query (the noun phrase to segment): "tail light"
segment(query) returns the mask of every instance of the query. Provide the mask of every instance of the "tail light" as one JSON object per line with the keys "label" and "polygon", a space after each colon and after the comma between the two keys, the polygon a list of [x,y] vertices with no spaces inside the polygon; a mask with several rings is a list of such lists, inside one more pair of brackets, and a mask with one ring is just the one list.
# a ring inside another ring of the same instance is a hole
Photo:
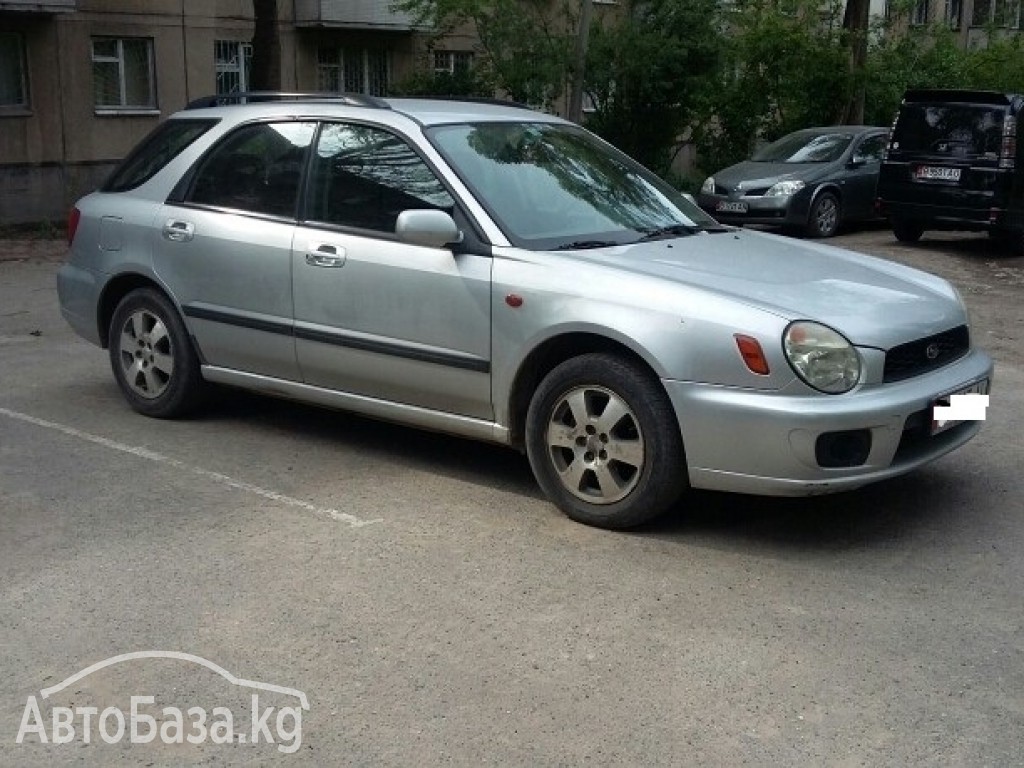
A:
{"label": "tail light", "polygon": [[1008,115],[1004,118],[999,165],[999,169],[1013,169],[1015,166],[1016,144],[1016,118]]}
{"label": "tail light", "polygon": [[69,213],[67,225],[67,241],[69,246],[73,244],[74,239],[81,217],[81,212],[75,205]]}
{"label": "tail light", "polygon": [[897,110],[889,130],[887,138],[886,155],[886,158],[893,148],[893,139],[895,135],[896,127],[900,115],[899,110]]}

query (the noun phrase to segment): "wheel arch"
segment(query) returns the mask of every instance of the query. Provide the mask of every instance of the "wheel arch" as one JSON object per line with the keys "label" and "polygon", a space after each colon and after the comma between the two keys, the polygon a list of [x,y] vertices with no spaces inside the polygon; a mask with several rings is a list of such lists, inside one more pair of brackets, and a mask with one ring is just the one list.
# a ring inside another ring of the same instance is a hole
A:
{"label": "wheel arch", "polygon": [[558,365],[574,357],[589,353],[602,352],[617,355],[630,360],[644,369],[656,380],[660,379],[656,369],[642,354],[623,341],[590,331],[569,331],[546,339],[535,347],[524,357],[513,378],[508,401],[509,443],[518,448],[523,448],[527,413],[533,394],[545,376]]}
{"label": "wheel arch", "polygon": [[121,273],[109,280],[103,288],[97,306],[97,328],[102,349],[108,348],[109,342],[109,326],[114,313],[118,305],[126,295],[135,290],[142,288],[151,288],[161,293],[177,308],[177,304],[161,284],[151,277],[135,272]]}

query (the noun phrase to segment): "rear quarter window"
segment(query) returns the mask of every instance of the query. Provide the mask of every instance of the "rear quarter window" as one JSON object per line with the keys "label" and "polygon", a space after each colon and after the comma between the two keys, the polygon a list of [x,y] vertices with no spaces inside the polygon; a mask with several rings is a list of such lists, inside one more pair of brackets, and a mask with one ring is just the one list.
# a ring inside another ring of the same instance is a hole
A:
{"label": "rear quarter window", "polygon": [[125,159],[115,170],[100,189],[104,192],[124,192],[138,187],[150,179],[192,143],[219,121],[212,119],[172,119],[161,124],[144,139]]}
{"label": "rear quarter window", "polygon": [[940,104],[915,103],[905,104],[901,110],[895,129],[891,147],[894,152],[943,156],[951,159],[964,158],[998,159],[1000,151],[1005,108],[984,105]]}

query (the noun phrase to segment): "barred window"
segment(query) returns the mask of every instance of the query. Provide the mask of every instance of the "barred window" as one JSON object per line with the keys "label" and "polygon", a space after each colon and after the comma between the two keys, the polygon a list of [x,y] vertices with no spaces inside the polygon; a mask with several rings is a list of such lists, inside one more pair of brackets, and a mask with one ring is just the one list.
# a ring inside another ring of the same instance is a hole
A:
{"label": "barred window", "polygon": [[22,36],[18,33],[0,32],[0,107],[27,107],[28,103],[26,83],[24,44]]}
{"label": "barred window", "polygon": [[390,79],[390,61],[388,52],[383,50],[352,48],[341,48],[321,46],[318,50],[318,62],[317,69],[319,90],[329,92],[339,92],[360,93],[377,96],[387,95]]}
{"label": "barred window", "polygon": [[97,109],[154,109],[156,105],[152,50],[152,38],[92,38],[92,56],[94,103]]}
{"label": "barred window", "polygon": [[216,93],[221,95],[248,91],[252,56],[252,45],[247,42],[216,40],[215,47]]}

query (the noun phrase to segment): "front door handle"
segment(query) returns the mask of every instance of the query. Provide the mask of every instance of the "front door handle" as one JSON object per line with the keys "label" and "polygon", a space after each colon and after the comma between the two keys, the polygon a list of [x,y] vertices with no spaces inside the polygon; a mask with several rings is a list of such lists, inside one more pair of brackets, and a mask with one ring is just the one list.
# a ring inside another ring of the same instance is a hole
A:
{"label": "front door handle", "polygon": [[168,219],[165,223],[162,232],[164,238],[172,241],[179,242],[191,241],[194,237],[195,227],[191,222],[173,219]]}
{"label": "front door handle", "polygon": [[346,260],[345,249],[341,247],[328,243],[311,243],[305,255],[306,263],[311,266],[327,268],[334,268],[343,266]]}

